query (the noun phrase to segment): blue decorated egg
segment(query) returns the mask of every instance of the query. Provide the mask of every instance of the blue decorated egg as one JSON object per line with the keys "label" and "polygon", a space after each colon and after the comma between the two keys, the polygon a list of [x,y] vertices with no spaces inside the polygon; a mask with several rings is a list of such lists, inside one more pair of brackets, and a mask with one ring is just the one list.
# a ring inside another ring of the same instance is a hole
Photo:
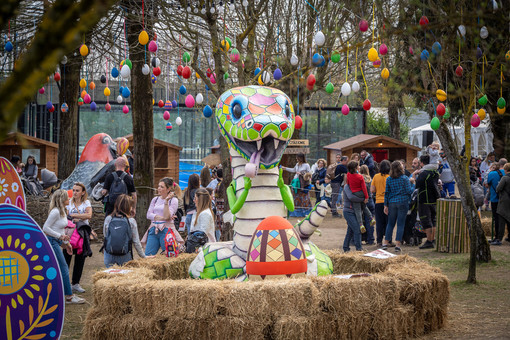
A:
{"label": "blue decorated egg", "polygon": [[183,85],[181,85],[179,89],[179,91],[181,95],[185,95],[187,91],[186,87]]}
{"label": "blue decorated egg", "polygon": [[203,110],[203,113],[204,117],[208,118],[211,117],[212,113],[213,113],[212,108],[208,105],[206,105]]}
{"label": "blue decorated egg", "polygon": [[8,41],[5,45],[5,51],[10,52],[13,50],[13,46],[12,42]]}
{"label": "blue decorated egg", "polygon": [[172,107],[175,108],[179,105],[178,104],[176,100],[173,100],[172,103]]}
{"label": "blue decorated egg", "polygon": [[111,74],[113,78],[117,78],[119,76],[119,72],[117,68],[115,67],[114,66],[111,72]]}
{"label": "blue decorated egg", "polygon": [[171,122],[168,122],[166,125],[166,130],[168,131],[172,130],[173,126],[172,126]]}

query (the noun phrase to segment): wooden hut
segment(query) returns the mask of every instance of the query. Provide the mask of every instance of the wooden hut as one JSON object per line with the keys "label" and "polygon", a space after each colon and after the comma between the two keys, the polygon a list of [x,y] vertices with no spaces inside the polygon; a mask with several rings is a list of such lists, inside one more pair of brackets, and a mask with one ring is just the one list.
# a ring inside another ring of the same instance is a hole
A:
{"label": "wooden hut", "polygon": [[327,145],[323,147],[327,152],[327,162],[330,164],[336,161],[336,154],[340,153],[341,154],[349,157],[354,153],[359,153],[363,150],[368,151],[373,157],[376,162],[380,162],[385,159],[392,161],[401,159],[405,160],[409,168],[416,155],[420,148],[390,137],[379,135],[360,134],[356,136]]}
{"label": "wooden hut", "polygon": [[32,154],[35,158],[39,169],[38,177],[39,179],[41,170],[45,168],[58,174],[58,144],[41,139],[21,133],[15,132],[10,132],[5,139],[0,145],[0,156],[4,157],[9,160],[14,155],[20,156],[23,163],[25,163],[28,156]]}
{"label": "wooden hut", "polygon": [[[154,138],[154,187],[156,187],[160,179],[166,177],[172,177],[178,184],[179,176],[179,153],[182,149],[182,147],[175,145],[159,139]],[[133,135],[131,134],[123,137],[129,141],[129,149],[132,153],[134,148]]]}

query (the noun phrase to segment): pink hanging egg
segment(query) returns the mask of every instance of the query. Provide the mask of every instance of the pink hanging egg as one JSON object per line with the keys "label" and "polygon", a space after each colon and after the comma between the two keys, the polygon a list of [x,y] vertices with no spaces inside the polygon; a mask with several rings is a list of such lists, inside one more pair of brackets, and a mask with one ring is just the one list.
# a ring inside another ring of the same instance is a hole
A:
{"label": "pink hanging egg", "polygon": [[195,100],[193,96],[192,95],[188,95],[185,100],[185,103],[186,107],[191,108],[195,105]]}
{"label": "pink hanging egg", "polygon": [[105,109],[107,112],[111,110],[111,106],[108,102],[105,106]]}
{"label": "pink hanging egg", "polygon": [[477,114],[473,114],[473,116],[471,118],[471,123],[472,127],[476,127],[475,128],[479,126],[481,121],[479,116]]}
{"label": "pink hanging egg", "polygon": [[414,51],[411,45],[409,48],[409,53],[412,55],[414,55]]}
{"label": "pink hanging egg", "polygon": [[45,88],[43,87],[42,87],[39,89],[39,93],[42,94],[46,93],[45,92]]}
{"label": "pink hanging egg", "polygon": [[364,19],[362,19],[359,23],[359,28],[361,32],[366,32],[368,30],[369,26],[368,22]]}
{"label": "pink hanging egg", "polygon": [[383,44],[381,44],[379,48],[379,53],[382,55],[386,55],[388,53],[388,49],[387,45]]}
{"label": "pink hanging egg", "polygon": [[214,72],[210,77],[210,81],[212,84],[216,84],[216,75]]}
{"label": "pink hanging egg", "polygon": [[86,94],[83,99],[85,104],[89,104],[91,102],[91,98],[89,94]]}
{"label": "pink hanging egg", "polygon": [[463,73],[463,69],[462,66],[458,65],[455,71],[455,72],[458,77],[462,77]]}
{"label": "pink hanging egg", "polygon": [[157,42],[153,40],[149,43],[149,48],[148,46],[149,51],[153,53],[157,51],[158,47]]}
{"label": "pink hanging egg", "polygon": [[129,112],[129,107],[126,105],[124,105],[123,108],[123,113],[126,114]]}
{"label": "pink hanging egg", "polygon": [[169,120],[170,119],[170,115],[169,111],[165,111],[163,115],[163,117],[165,120]]}
{"label": "pink hanging egg", "polygon": [[345,103],[342,107],[341,111],[343,115],[348,115],[350,111],[350,109],[348,105],[346,104]]}

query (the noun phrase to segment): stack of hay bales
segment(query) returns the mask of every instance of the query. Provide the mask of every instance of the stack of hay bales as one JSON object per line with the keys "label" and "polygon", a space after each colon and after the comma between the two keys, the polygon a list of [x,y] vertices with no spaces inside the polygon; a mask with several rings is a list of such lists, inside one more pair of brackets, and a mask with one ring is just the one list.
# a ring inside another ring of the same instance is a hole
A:
{"label": "stack of hay bales", "polygon": [[84,328],[84,339],[309,339],[399,339],[418,336],[442,327],[445,323],[449,294],[449,280],[435,268],[406,255],[383,260],[366,257],[361,254],[343,254],[337,251],[328,251],[333,262],[335,274],[358,273],[370,273],[372,276],[347,279],[341,279],[333,276],[245,282],[201,280],[186,279],[188,267],[194,256],[185,255],[174,258],[159,257],[134,261],[128,264],[129,273],[115,275],[99,272],[94,276],[94,307],[89,311]]}

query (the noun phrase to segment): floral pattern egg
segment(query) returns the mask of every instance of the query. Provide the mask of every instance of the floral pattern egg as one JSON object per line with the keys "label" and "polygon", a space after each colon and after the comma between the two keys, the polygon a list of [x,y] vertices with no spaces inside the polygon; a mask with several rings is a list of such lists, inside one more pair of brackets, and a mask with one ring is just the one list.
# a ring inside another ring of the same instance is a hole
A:
{"label": "floral pattern egg", "polygon": [[25,210],[25,197],[23,187],[20,179],[16,170],[12,164],[5,157],[0,157],[0,203],[5,203],[14,205],[18,207],[23,210]]}
{"label": "floral pattern egg", "polygon": [[259,280],[300,276],[304,276],[307,271],[307,262],[304,248],[299,236],[298,236],[290,222],[279,216],[271,216],[264,219],[257,227],[252,237],[248,251],[246,266],[246,272],[250,280]]}

